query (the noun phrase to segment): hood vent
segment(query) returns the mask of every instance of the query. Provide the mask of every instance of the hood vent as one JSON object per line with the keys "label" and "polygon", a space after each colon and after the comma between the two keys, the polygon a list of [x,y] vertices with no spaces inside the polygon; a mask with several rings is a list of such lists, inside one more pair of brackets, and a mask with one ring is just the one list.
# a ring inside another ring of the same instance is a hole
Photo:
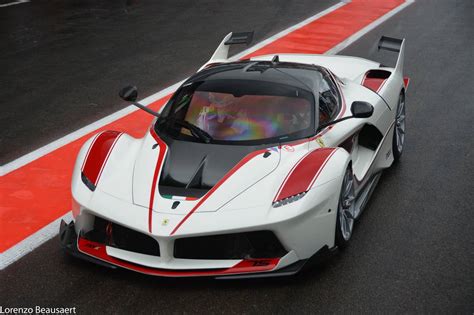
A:
{"label": "hood vent", "polygon": [[202,186],[202,181],[203,171],[206,164],[207,159],[207,155],[205,155],[199,165],[194,174],[188,183],[185,187],[186,189],[193,188],[201,188]]}
{"label": "hood vent", "polygon": [[257,149],[252,146],[226,145],[207,144],[177,140],[163,137],[169,148],[162,170],[159,183],[159,190],[161,194],[193,197],[200,198],[208,191],[236,164],[249,153]]}

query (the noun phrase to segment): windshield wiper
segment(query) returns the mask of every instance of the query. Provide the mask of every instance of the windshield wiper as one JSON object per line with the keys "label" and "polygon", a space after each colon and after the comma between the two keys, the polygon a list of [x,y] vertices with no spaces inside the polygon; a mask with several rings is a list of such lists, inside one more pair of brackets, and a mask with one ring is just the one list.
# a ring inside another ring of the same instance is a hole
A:
{"label": "windshield wiper", "polygon": [[197,126],[185,120],[176,119],[169,116],[165,117],[161,117],[158,122],[159,126],[160,125],[167,122],[171,122],[180,126],[190,131],[192,135],[193,136],[201,140],[206,143],[210,143],[210,141],[214,139],[213,138],[209,133]]}

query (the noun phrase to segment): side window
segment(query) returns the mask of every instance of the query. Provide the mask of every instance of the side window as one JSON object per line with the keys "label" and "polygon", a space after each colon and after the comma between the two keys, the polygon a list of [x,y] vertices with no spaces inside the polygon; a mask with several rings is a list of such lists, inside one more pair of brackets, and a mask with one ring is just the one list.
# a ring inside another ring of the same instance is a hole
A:
{"label": "side window", "polygon": [[324,123],[328,122],[334,118],[338,112],[339,108],[339,101],[338,92],[336,87],[334,83],[328,75],[323,75],[323,80],[321,81],[319,95],[319,117],[320,123]]}

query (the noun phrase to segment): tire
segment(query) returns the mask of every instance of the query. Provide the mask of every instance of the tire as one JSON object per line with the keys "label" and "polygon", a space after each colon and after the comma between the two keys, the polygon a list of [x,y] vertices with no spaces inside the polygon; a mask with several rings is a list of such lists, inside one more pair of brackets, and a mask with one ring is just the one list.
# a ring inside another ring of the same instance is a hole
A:
{"label": "tire", "polygon": [[346,247],[352,235],[355,220],[354,216],[355,212],[355,199],[354,182],[354,178],[351,166],[349,165],[346,171],[343,179],[342,184],[338,205],[336,222],[335,241],[337,247],[342,248]]}
{"label": "tire", "polygon": [[403,90],[400,94],[399,100],[397,105],[397,109],[394,128],[392,144],[392,150],[394,158],[394,162],[398,162],[402,154],[404,146],[405,138],[405,116],[406,118],[405,111],[405,96]]}

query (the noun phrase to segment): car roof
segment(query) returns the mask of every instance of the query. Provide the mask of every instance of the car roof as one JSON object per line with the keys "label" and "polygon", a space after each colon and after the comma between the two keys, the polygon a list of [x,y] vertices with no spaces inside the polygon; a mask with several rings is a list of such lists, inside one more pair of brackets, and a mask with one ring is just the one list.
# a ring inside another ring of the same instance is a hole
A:
{"label": "car roof", "polygon": [[323,68],[313,65],[302,64],[286,62],[254,61],[248,60],[214,65],[197,73],[188,79],[185,84],[203,81],[216,80],[238,80],[261,81],[286,85],[295,87],[312,92],[317,91],[322,78],[321,69]]}

